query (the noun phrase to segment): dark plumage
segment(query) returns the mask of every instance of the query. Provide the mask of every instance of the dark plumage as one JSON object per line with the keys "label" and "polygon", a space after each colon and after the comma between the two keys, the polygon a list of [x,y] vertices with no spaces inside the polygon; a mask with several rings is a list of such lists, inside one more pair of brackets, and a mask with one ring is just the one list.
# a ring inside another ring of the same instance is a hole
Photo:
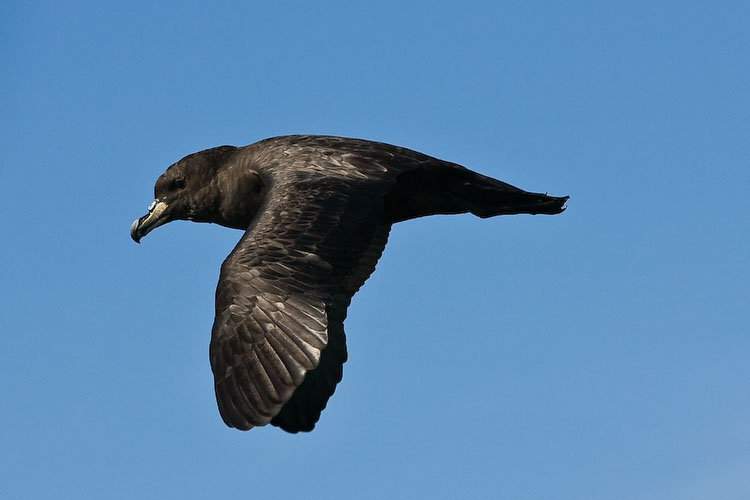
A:
{"label": "dark plumage", "polygon": [[506,214],[556,214],[562,212],[567,198],[531,193],[450,163],[410,150],[377,142],[326,136],[288,136],[272,138],[244,147],[223,146],[192,154],[171,165],[155,184],[155,200],[147,214],[133,223],[130,234],[136,242],[157,226],[178,218],[247,230],[222,265],[216,295],[216,311],[210,346],[210,358],[219,410],[226,425],[244,430],[270,423],[290,432],[311,431],[342,376],[342,366],[347,356],[343,323],[351,298],[371,274],[383,250],[393,223],[425,215],[471,213],[483,218]]}

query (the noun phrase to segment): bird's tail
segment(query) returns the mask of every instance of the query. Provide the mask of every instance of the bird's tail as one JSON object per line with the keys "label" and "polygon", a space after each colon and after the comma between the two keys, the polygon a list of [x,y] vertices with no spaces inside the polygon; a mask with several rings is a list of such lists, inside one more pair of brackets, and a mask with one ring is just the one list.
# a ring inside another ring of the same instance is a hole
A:
{"label": "bird's tail", "polygon": [[456,185],[446,193],[452,204],[463,212],[469,212],[482,218],[511,214],[558,214],[565,210],[565,204],[569,197],[553,197],[545,194],[528,192],[506,183],[471,171],[466,171],[472,175],[466,180]]}
{"label": "bird's tail", "polygon": [[471,213],[483,218],[509,214],[557,214],[563,212],[568,197],[552,197],[545,194],[528,192],[498,180],[477,173],[455,164],[441,163],[431,164],[399,176],[397,184],[386,201],[386,215],[393,223],[426,215]]}

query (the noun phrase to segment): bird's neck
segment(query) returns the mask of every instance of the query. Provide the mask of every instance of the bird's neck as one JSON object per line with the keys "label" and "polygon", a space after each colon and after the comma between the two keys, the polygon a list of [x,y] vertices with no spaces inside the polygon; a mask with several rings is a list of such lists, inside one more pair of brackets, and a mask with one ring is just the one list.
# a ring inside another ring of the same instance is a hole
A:
{"label": "bird's neck", "polygon": [[219,193],[218,215],[222,218],[220,224],[224,226],[239,229],[246,229],[258,211],[265,197],[266,191],[265,186],[257,172],[248,168],[230,168],[220,173],[217,177],[217,186]]}

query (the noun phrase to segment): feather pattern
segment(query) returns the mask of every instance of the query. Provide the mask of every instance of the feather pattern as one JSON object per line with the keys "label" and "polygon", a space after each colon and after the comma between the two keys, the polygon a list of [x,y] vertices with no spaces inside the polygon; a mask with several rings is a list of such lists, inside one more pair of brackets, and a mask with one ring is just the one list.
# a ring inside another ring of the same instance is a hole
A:
{"label": "feather pattern", "polygon": [[347,359],[346,338],[343,325],[352,297],[371,274],[385,246],[392,223],[427,215],[469,213],[482,217],[519,213],[560,214],[568,197],[552,197],[526,191],[447,162],[411,150],[382,143],[340,137],[299,135],[272,138],[244,147],[221,146],[189,155],[168,168],[154,186],[155,201],[147,214],[131,224],[131,235],[136,242],[157,226],[178,219],[215,223],[246,231],[222,265],[216,292],[216,308],[209,352],[219,412],[227,425],[243,430],[270,423],[290,432],[311,431],[342,377],[343,365]]}
{"label": "feather pattern", "polygon": [[[372,159],[348,157],[337,161],[345,170],[337,177],[324,170],[331,156],[314,149],[307,155],[301,151],[287,152],[286,157],[295,159],[290,168],[266,174],[265,180],[270,187],[266,202],[246,233],[222,265],[216,296],[216,315],[212,333],[210,356],[221,415],[228,425],[241,429],[271,423],[291,432],[311,430],[342,377],[342,366],[347,357],[343,323],[351,298],[373,271],[386,243],[390,224],[383,222],[384,201],[388,185],[394,182],[398,169],[391,173]],[[301,157],[306,161],[295,168]]]}

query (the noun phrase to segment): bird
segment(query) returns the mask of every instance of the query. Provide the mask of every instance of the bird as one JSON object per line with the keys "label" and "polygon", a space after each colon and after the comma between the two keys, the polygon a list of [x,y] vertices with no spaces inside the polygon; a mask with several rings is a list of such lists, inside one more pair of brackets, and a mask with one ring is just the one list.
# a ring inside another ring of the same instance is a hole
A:
{"label": "bird", "polygon": [[153,229],[174,220],[214,223],[245,232],[221,266],[215,299],[215,315],[208,349],[219,413],[226,425],[243,431],[269,423],[291,433],[312,431],[342,377],[347,355],[344,322],[351,299],[375,269],[394,223],[429,215],[470,213],[482,218],[511,214],[558,214],[565,210],[568,196],[556,197],[526,191],[452,163],[401,147],[367,140],[321,135],[292,135],[269,138],[246,146],[219,146],[188,155],[167,168],[154,184],[154,197],[147,214],[133,221],[129,231],[136,244]]}

